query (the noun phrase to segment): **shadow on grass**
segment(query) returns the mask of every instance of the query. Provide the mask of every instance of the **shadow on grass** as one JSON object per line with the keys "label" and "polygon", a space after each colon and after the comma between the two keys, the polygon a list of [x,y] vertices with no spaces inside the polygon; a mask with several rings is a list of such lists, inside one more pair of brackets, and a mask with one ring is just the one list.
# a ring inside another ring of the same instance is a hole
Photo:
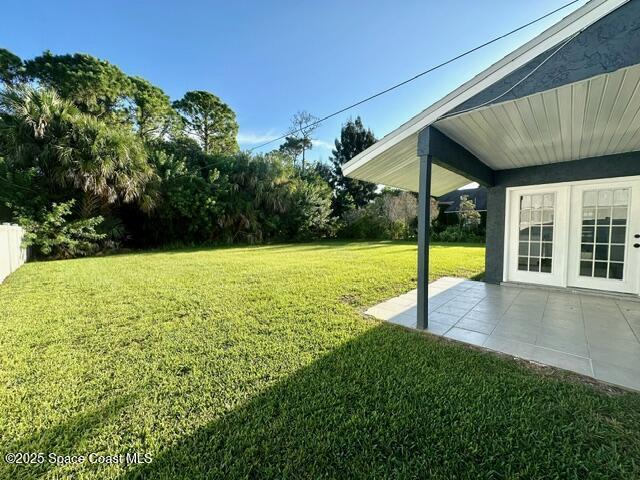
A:
{"label": "shadow on grass", "polygon": [[72,417],[67,421],[46,429],[41,429],[26,437],[17,439],[7,445],[3,445],[3,454],[20,452],[33,453],[41,452],[45,454],[45,462],[40,464],[14,465],[4,462],[0,463],[0,479],[30,479],[39,478],[55,467],[54,463],[50,463],[46,460],[48,453],[55,453],[61,455],[72,455],[83,454],[88,451],[81,444],[92,437],[95,431],[115,417],[134,400],[131,396],[124,396],[113,400],[98,408]]}
{"label": "shadow on grass", "polygon": [[195,245],[170,245],[162,247],[139,249],[125,249],[88,257],[61,260],[55,259],[36,259],[31,262],[54,262],[63,261],[68,262],[72,261],[76,262],[117,257],[140,256],[144,257],[162,255],[168,256],[189,253],[236,250],[240,251],[253,250],[260,251],[290,253],[294,250],[301,250],[306,252],[326,250],[338,247],[348,247],[354,250],[364,250],[396,245],[415,245],[415,241],[393,240],[348,240],[331,239],[311,242],[291,242],[255,244],[225,244],[215,245],[211,244]]}
{"label": "shadow on grass", "polygon": [[[274,253],[284,253],[288,254],[295,250],[307,252],[320,251],[340,247],[345,247],[355,251],[372,250],[387,246],[407,246],[411,248],[386,252],[388,254],[396,254],[411,251],[417,251],[417,244],[415,240],[346,240],[333,239],[324,241],[304,242],[297,242],[247,245],[249,244],[206,246],[178,247],[137,252],[144,255],[194,253],[201,251],[224,250],[253,250]],[[464,247],[477,247],[484,248],[485,244],[473,243],[432,243],[430,247],[438,249],[446,249]]]}
{"label": "shadow on grass", "polygon": [[593,388],[548,374],[535,373],[520,365],[486,352],[471,350],[460,345],[388,325],[378,326],[263,392],[238,409],[188,435],[155,456],[151,464],[131,467],[119,480],[166,478],[176,479],[235,478],[491,478],[637,478],[640,473],[640,396],[630,394],[608,395]]}
{"label": "shadow on grass", "polygon": [[[322,241],[308,242],[298,242],[262,244],[203,245],[179,246],[181,245],[141,249],[124,249],[95,256],[61,260],[57,259],[32,259],[30,263],[41,262],[83,262],[116,257],[120,258],[129,256],[144,257],[162,255],[167,256],[203,252],[236,250],[241,251],[252,250],[288,254],[296,250],[307,252],[320,251],[340,247],[347,247],[355,251],[370,250],[386,246],[401,246],[405,245],[412,248],[387,252],[385,254],[395,254],[418,250],[416,240],[347,240],[331,239]],[[484,247],[484,244],[468,243],[432,243],[430,247],[441,249],[460,247]]]}

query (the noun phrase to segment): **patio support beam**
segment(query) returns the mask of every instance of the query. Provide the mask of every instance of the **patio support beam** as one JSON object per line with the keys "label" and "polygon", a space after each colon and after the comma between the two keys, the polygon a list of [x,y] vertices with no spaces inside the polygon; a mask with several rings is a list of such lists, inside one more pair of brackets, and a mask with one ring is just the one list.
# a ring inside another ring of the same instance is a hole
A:
{"label": "patio support beam", "polygon": [[417,329],[426,329],[428,326],[428,298],[429,256],[430,232],[430,197],[432,156],[427,154],[420,157],[418,208],[418,257],[417,280]]}
{"label": "patio support beam", "polygon": [[428,296],[429,260],[430,226],[430,200],[432,163],[468,178],[470,182],[474,181],[485,187],[490,187],[494,185],[494,171],[463,147],[432,126],[428,126],[419,132],[417,153],[420,160],[419,180],[418,231],[418,266],[417,289],[417,329],[424,329],[428,328]]}
{"label": "patio support beam", "polygon": [[494,175],[494,171],[469,151],[433,126],[429,126],[420,132],[418,142],[418,156],[429,155],[433,156],[433,163],[467,178],[472,182],[476,182],[482,186],[487,187],[493,187],[495,182]]}

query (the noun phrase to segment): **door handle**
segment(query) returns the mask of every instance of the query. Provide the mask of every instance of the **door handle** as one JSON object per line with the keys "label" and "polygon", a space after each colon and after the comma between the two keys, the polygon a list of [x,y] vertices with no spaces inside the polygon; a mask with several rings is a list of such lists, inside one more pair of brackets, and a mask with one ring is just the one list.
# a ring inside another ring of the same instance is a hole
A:
{"label": "door handle", "polygon": [[634,243],[633,247],[636,248],[640,248],[640,243]]}
{"label": "door handle", "polygon": [[637,232],[634,236],[635,239],[640,238],[640,234],[638,233]]}

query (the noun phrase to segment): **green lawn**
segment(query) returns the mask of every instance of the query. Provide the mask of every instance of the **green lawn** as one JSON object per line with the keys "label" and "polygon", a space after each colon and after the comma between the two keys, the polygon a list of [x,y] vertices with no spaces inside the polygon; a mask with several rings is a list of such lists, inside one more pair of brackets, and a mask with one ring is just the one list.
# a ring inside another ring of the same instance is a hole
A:
{"label": "green lawn", "polygon": [[[321,243],[305,245],[170,251],[76,260],[27,264],[0,286],[0,435],[4,453],[20,451],[68,454],[149,452],[153,463],[135,466],[86,464],[57,467],[48,464],[14,467],[0,462],[0,478],[185,478],[418,478],[640,478],[640,395],[608,391],[587,385],[568,374],[532,369],[511,360],[363,317],[360,312],[367,306],[415,287],[416,247],[407,243]],[[453,275],[474,277],[482,274],[485,250],[479,246],[433,246],[432,276]]]}

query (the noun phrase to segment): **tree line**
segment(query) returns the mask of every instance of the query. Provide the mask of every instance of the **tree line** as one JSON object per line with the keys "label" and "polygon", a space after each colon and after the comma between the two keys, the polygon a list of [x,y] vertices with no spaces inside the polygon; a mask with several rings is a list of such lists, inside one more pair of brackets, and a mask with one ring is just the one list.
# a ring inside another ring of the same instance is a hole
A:
{"label": "tree line", "polygon": [[240,151],[237,141],[238,125],[234,111],[215,94],[205,91],[189,91],[174,101],[159,87],[142,78],[128,75],[115,65],[86,54],[57,55],[47,51],[34,58],[24,60],[7,50],[0,48],[0,220],[20,223],[27,230],[27,238],[36,256],[62,258],[92,254],[102,250],[210,243],[251,243],[281,241],[300,241],[338,236],[365,238],[411,238],[415,214],[415,196],[405,192],[380,191],[376,185],[344,177],[340,166],[377,140],[358,118],[345,122],[328,163],[308,163],[304,154],[311,148],[315,117],[303,111],[293,116],[291,133],[279,147],[264,155]]}

